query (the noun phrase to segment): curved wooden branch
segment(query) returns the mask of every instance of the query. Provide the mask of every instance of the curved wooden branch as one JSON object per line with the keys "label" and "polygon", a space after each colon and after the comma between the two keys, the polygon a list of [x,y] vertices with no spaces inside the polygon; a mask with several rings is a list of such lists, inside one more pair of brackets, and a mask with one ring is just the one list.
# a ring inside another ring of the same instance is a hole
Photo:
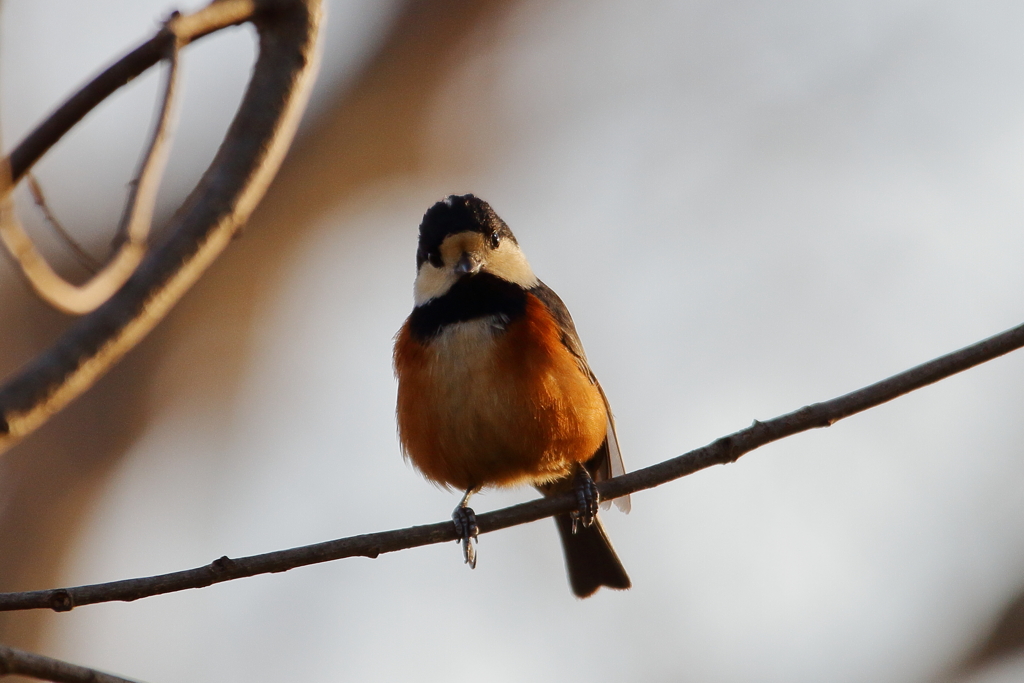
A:
{"label": "curved wooden branch", "polygon": [[[719,464],[735,462],[739,457],[762,446],[803,431],[829,426],[837,421],[879,405],[1024,346],[1024,324],[830,401],[813,404],[764,422],[756,421],[749,427],[719,439],[706,446],[655,465],[597,484],[603,499],[612,499],[651,488]],[[308,565],[357,556],[374,558],[384,553],[456,540],[454,524],[446,522],[351,537],[238,559],[223,557],[206,566],[161,575],[68,588],[0,594],[0,611],[39,609],[67,611],[76,606],[113,601],[127,601],[219,583],[260,574],[281,572]],[[480,533],[486,533],[571,511],[577,504],[575,495],[571,492],[477,515]]]}
{"label": "curved wooden branch", "polygon": [[61,683],[133,683],[126,679],[48,657],[0,645],[0,676],[17,675]]}
{"label": "curved wooden branch", "polygon": [[[92,312],[113,295],[135,271],[145,254],[159,186],[168,157],[177,80],[179,40],[174,40],[169,45],[168,66],[159,117],[136,179],[129,194],[124,225],[119,231],[124,236],[113,258],[83,285],[73,285],[55,272],[38,250],[16,217],[12,199],[9,192],[0,209],[0,239],[38,295],[54,307],[66,313],[80,315]],[[174,35],[175,17],[167,22],[168,28]]]}
{"label": "curved wooden branch", "polygon": [[30,432],[84,391],[148,333],[222,251],[238,228],[246,221],[273,178],[293,138],[315,74],[316,39],[320,15],[320,0],[219,0],[194,15],[183,17],[173,33],[166,29],[108,69],[68,101],[11,153],[6,167],[10,181],[16,181],[58,139],[102,99],[161,58],[169,40],[192,40],[219,28],[250,19],[259,33],[259,55],[244,99],[213,162],[168,227],[168,238],[148,253],[124,286],[99,308],[78,320],[51,348],[38,356],[0,387],[0,452]]}
{"label": "curved wooden branch", "polygon": [[[16,184],[48,150],[91,111],[114,92],[153,66],[165,56],[172,42],[177,41],[184,45],[223,29],[250,20],[258,8],[256,0],[215,0],[209,6],[190,15],[178,17],[174,33],[166,26],[153,37],[106,69],[71,97],[34,130],[14,149],[6,160],[9,170],[8,180]],[[265,0],[259,6],[282,4]],[[0,185],[0,192],[6,191],[8,186]]]}

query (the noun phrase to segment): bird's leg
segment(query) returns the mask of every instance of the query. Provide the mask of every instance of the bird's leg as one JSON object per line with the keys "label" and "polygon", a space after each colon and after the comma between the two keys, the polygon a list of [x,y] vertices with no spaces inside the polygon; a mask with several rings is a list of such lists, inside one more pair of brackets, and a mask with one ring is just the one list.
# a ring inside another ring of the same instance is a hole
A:
{"label": "bird's leg", "polygon": [[479,532],[474,511],[468,505],[468,501],[476,489],[468,488],[459,504],[452,513],[452,518],[455,526],[458,539],[462,544],[465,563],[476,569],[476,554],[474,543],[477,539]]}
{"label": "bird's leg", "polygon": [[572,523],[572,531],[575,535],[579,523],[586,527],[593,525],[597,515],[600,498],[596,485],[586,467],[579,465],[575,474],[573,484],[577,499],[577,509],[571,513]]}

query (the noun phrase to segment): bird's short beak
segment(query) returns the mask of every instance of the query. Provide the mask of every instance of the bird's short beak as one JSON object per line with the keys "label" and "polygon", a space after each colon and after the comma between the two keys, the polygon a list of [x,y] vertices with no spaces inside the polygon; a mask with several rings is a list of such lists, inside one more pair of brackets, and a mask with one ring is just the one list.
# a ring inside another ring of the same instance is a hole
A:
{"label": "bird's short beak", "polygon": [[475,274],[481,270],[482,264],[479,258],[475,255],[468,252],[464,252],[454,267],[455,273],[459,275],[470,275]]}

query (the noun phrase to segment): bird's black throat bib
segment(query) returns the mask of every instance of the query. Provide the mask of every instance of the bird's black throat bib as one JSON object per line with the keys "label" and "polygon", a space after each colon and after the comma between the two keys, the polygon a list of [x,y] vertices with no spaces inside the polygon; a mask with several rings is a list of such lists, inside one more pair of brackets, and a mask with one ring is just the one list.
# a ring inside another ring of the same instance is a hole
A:
{"label": "bird's black throat bib", "polygon": [[527,292],[520,286],[486,272],[482,272],[459,279],[443,296],[432,299],[414,309],[409,319],[410,332],[418,341],[425,342],[439,335],[447,325],[498,315],[508,323],[525,315]]}

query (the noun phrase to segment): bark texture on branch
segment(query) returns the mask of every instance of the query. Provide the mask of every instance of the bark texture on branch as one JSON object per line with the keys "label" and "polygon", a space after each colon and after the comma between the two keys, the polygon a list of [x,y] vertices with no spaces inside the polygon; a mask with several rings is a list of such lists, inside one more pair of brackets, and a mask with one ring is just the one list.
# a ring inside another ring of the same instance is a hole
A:
{"label": "bark texture on branch", "polygon": [[[597,484],[602,498],[611,499],[661,485],[715,465],[735,462],[739,457],[766,444],[805,431],[828,426],[844,418],[882,404],[1024,346],[1024,324],[997,335],[842,396],[807,406],[764,422],[755,420],[751,426],[677,457]],[[350,557],[375,557],[385,553],[458,539],[451,520],[440,523],[350,537],[253,556],[234,559],[225,556],[203,567],[154,576],[67,588],[0,594],[0,611],[47,609],[65,612],[82,605],[115,601],[130,601],[161,594],[202,587],[259,574],[283,572],[298,567]],[[476,515],[481,534],[572,511],[577,504],[575,494],[571,492]]]}

